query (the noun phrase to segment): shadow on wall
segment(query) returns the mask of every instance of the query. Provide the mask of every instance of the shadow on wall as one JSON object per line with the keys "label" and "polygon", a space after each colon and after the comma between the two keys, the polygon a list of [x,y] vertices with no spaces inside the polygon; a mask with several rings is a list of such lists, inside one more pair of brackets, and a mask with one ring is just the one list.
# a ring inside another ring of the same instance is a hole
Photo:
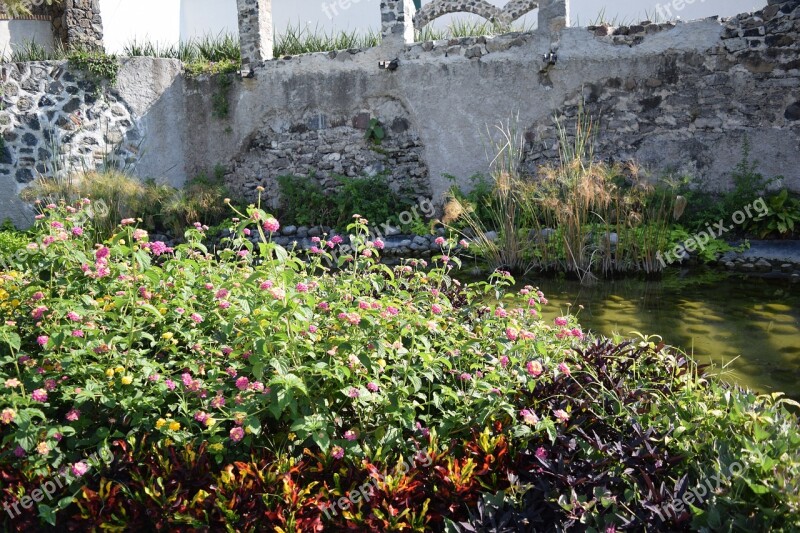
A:
{"label": "shadow on wall", "polygon": [[0,20],[0,56],[6,59],[10,58],[12,53],[27,46],[32,42],[47,49],[52,49],[54,45],[54,38],[52,28],[52,23],[48,16],[45,20],[22,20],[18,19],[10,20]]}
{"label": "shadow on wall", "polygon": [[[30,206],[19,198],[19,192],[41,176],[66,178],[72,174],[105,166],[124,170],[139,176],[181,184],[183,179],[182,134],[171,134],[170,126],[183,110],[170,99],[176,76],[169,76],[170,72],[180,72],[174,61],[163,60],[154,66],[152,59],[128,60],[121,70],[118,84],[110,90],[104,90],[83,72],[63,62],[7,63],[0,66],[0,88],[3,92],[0,124],[0,218],[9,217],[19,228],[32,225],[34,214]],[[149,139],[150,144],[169,143],[177,147],[175,151],[154,148],[152,158],[144,157],[149,145],[144,132],[148,129],[162,133],[158,139]]]}

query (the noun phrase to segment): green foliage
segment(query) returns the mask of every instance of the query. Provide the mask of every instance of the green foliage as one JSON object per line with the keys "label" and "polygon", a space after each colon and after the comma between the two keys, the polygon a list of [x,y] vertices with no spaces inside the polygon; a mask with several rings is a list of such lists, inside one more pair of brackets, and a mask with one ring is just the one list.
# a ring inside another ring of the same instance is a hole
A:
{"label": "green foliage", "polygon": [[4,228],[0,230],[0,257],[4,258],[12,255],[26,246],[30,240],[22,233],[14,230],[9,230]]}
{"label": "green foliage", "polygon": [[508,25],[496,22],[482,21],[456,18],[451,21],[446,28],[437,28],[430,24],[420,30],[415,31],[415,42],[431,41],[469,37],[487,36],[491,36],[514,32],[524,32],[533,30],[533,26],[513,25]]}
{"label": "green foliage", "polygon": [[283,32],[276,35],[274,46],[274,56],[279,57],[299,55],[308,53],[368,48],[378,46],[381,40],[380,34],[370,30],[363,35],[354,30],[350,32],[344,31],[327,33],[317,26],[313,29],[309,26],[303,26],[298,22],[297,26],[289,25]]}
{"label": "green foliage", "polygon": [[[457,179],[454,175],[446,174],[443,176],[452,183],[448,194],[462,203],[466,208],[470,210],[481,224],[490,229],[497,229],[491,213],[492,209],[494,185],[492,181],[482,174],[478,173],[470,177],[471,186],[468,193],[464,193],[462,189],[455,183]],[[461,220],[455,220],[452,224],[455,228],[464,229],[465,223]]]}
{"label": "green foliage", "polygon": [[[703,188],[693,187],[688,177],[683,179],[679,187],[679,192],[687,201],[687,207],[680,223],[692,231],[698,231],[708,224],[712,224],[722,220],[729,220],[734,213],[752,205],[756,201],[767,196],[769,186],[783,178],[781,176],[766,179],[758,170],[759,162],[751,159],[751,147],[749,141],[746,137],[742,144],[742,157],[731,173],[732,188],[723,194],[709,192]],[[742,228],[735,226],[734,231],[741,233]]]}
{"label": "green foliage", "polygon": [[330,224],[338,219],[334,200],[325,194],[319,182],[312,176],[287,176],[279,176],[277,180],[279,188],[281,217],[286,223],[307,226]]}
{"label": "green foliage", "polygon": [[226,74],[222,74],[214,77],[216,86],[214,93],[212,95],[212,113],[215,118],[219,119],[223,119],[228,117],[230,110],[229,95],[230,89],[233,83],[233,76]]}
{"label": "green foliage", "polygon": [[385,174],[377,176],[352,178],[343,176],[334,176],[338,183],[335,194],[327,195],[314,177],[282,176],[278,178],[281,212],[282,218],[291,224],[306,225],[328,225],[342,229],[346,226],[352,213],[357,213],[373,223],[379,223],[393,221],[397,215],[412,204],[389,187]]}
{"label": "green foliage", "polygon": [[[45,208],[30,240],[38,245],[11,264],[0,278],[0,476],[4,479],[0,505],[13,504],[64,468],[73,470],[93,452],[110,449],[116,460],[88,471],[14,523],[15,529],[39,530],[43,519],[60,528],[152,529],[153,522],[180,505],[180,520],[194,528],[295,531],[299,522],[338,531],[491,531],[491,515],[475,512],[481,499],[525,531],[533,516],[560,530],[572,529],[578,515],[582,529],[681,530],[691,519],[697,528],[795,531],[800,525],[800,445],[795,402],[725,386],[704,375],[688,356],[648,337],[618,343],[584,334],[573,316],[542,320],[545,297],[533,287],[514,290],[511,276],[497,272],[487,281],[463,286],[451,277],[456,243],[447,239],[429,267],[418,260],[391,268],[379,262],[380,249],[358,217],[346,227],[353,249],[322,239],[320,252],[304,260],[271,241],[279,222],[255,204],[239,212],[227,248],[212,254],[202,245],[203,229],[187,229],[186,243],[169,250],[133,224],[118,225],[106,242],[95,242],[88,202]],[[374,499],[354,503],[348,512],[325,516],[323,505],[339,499],[380,472],[398,472],[376,483]],[[660,512],[712,477],[716,485],[684,515]],[[331,253],[341,268],[333,273],[323,267]],[[261,237],[254,245],[245,232]]]}
{"label": "green foliage", "polygon": [[118,171],[91,172],[80,174],[69,174],[62,178],[40,178],[21,194],[28,201],[40,200],[44,204],[72,203],[83,198],[91,199],[94,203],[85,210],[91,213],[93,220],[92,228],[98,232],[95,238],[104,239],[112,235],[119,221],[126,218],[138,218],[149,231],[169,231],[179,238],[187,226],[197,222],[208,225],[218,224],[224,219],[227,209],[222,202],[229,194],[222,181],[222,172],[216,170],[212,179],[203,174],[188,182],[182,190],[150,180],[143,181]]}
{"label": "green foliage", "polygon": [[238,72],[241,65],[241,57],[240,46],[238,38],[231,34],[220,34],[216,36],[208,35],[199,38],[181,42],[176,45],[165,45],[157,42],[133,40],[124,46],[124,55],[132,57],[155,57],[177,59],[183,62],[186,73],[191,77],[197,77],[201,75],[229,74]]}
{"label": "green foliage", "polygon": [[746,228],[763,239],[770,236],[777,236],[781,238],[791,237],[800,227],[800,198],[790,196],[787,189],[782,189],[779,193],[768,196],[765,200],[768,211],[747,222]]}
{"label": "green foliage", "polygon": [[374,118],[370,120],[365,133],[365,139],[371,142],[376,145],[380,145],[385,137],[385,129],[381,124],[378,119]]}
{"label": "green foliage", "polygon": [[[696,249],[696,256],[704,263],[712,263],[718,260],[720,256],[728,252],[733,251],[741,252],[749,248],[749,242],[745,241],[742,245],[734,247],[727,242],[717,238],[713,238],[706,243],[702,249]],[[665,249],[669,250],[677,246],[680,246],[695,235],[680,225],[676,225],[670,230],[669,237],[669,242]]]}
{"label": "green foliage", "polygon": [[74,48],[69,51],[67,58],[71,65],[85,72],[99,84],[106,80],[112,86],[116,83],[120,65],[118,58],[114,55],[108,55],[101,50]]}

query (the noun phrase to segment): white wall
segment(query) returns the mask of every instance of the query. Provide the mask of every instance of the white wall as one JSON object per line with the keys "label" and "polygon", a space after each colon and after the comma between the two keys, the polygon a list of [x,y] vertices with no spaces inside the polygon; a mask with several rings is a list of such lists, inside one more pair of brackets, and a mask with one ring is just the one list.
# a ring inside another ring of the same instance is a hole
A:
{"label": "white wall", "polygon": [[180,35],[181,40],[186,41],[207,35],[232,34],[238,34],[237,0],[181,0]]}
{"label": "white wall", "polygon": [[29,20],[0,20],[0,57],[8,57],[20,47],[28,44],[32,41],[49,49],[52,48],[54,40],[53,36],[52,25],[49,21]]}
{"label": "white wall", "polygon": [[108,52],[115,53],[122,52],[124,46],[134,39],[141,40],[145,39],[167,45],[175,44],[180,40],[181,16],[181,0],[100,0],[101,13],[103,20],[105,45]]}

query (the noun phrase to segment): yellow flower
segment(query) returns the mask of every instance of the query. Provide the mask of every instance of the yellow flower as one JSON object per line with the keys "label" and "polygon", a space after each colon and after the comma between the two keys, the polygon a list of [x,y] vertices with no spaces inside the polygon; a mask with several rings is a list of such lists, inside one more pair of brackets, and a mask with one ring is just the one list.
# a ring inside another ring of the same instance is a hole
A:
{"label": "yellow flower", "polygon": [[250,322],[249,318],[246,317],[242,317],[240,320],[241,323],[246,324]]}
{"label": "yellow flower", "polygon": [[161,337],[166,340],[169,340],[173,338],[174,334],[171,332],[164,332]]}
{"label": "yellow flower", "polygon": [[214,418],[210,417],[208,419],[207,417],[205,424],[207,428],[209,428],[213,427],[216,422],[216,421]]}
{"label": "yellow flower", "polygon": [[115,369],[116,374],[117,373],[121,373],[125,371],[125,368],[121,366],[117,366]]}
{"label": "yellow flower", "polygon": [[224,446],[220,443],[214,443],[209,446],[209,449],[213,452],[220,452],[224,450]]}
{"label": "yellow flower", "polygon": [[181,424],[179,423],[180,422],[174,421],[169,424],[169,429],[172,431],[179,431],[181,428]]}
{"label": "yellow flower", "polygon": [[129,385],[132,383],[133,379],[131,376],[127,375],[121,378],[121,383],[124,385]]}
{"label": "yellow flower", "polygon": [[155,425],[156,429],[160,429],[166,424],[166,420],[162,418],[159,418],[156,423]]}
{"label": "yellow flower", "polygon": [[105,373],[108,378],[113,378],[113,377],[115,373],[114,369],[110,368],[106,370],[106,373]]}
{"label": "yellow flower", "polygon": [[167,308],[162,307],[162,308],[159,309],[159,311],[162,315],[166,315],[167,311],[168,311]]}

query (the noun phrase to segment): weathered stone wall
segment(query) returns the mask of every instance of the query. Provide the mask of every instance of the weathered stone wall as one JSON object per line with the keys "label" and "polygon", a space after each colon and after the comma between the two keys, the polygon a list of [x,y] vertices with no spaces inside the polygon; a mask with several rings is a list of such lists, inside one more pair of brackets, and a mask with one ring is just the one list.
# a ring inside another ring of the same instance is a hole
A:
{"label": "weathered stone wall", "polygon": [[90,48],[103,48],[103,28],[99,0],[64,0],[62,17],[54,19],[54,29],[65,44]]}
{"label": "weathered stone wall", "polygon": [[[568,94],[559,113],[564,124],[571,126],[581,106],[598,121],[597,154],[612,160],[637,162],[657,172],[692,176],[713,189],[724,189],[729,183],[726,175],[746,142],[757,145],[756,152],[770,146],[772,157],[761,158],[762,165],[773,175],[783,174],[788,178],[785,184],[797,189],[796,161],[800,138],[800,1],[769,6],[753,15],[743,14],[722,22],[720,39],[711,49],[686,51],[668,50],[657,59],[645,75],[629,61],[609,63],[608,76],[587,81],[580,89]],[[623,28],[589,27],[599,46],[622,46],[634,50],[656,34],[668,37],[677,30],[674,23],[656,24],[645,23]],[[539,164],[558,161],[556,125],[538,123],[526,132],[529,144],[525,164],[533,173]]]}
{"label": "weathered stone wall", "polygon": [[[224,95],[230,109],[227,118],[214,117],[220,98],[219,84],[209,79],[187,80],[176,61],[145,59],[125,61],[111,99],[91,101],[91,92],[79,87],[80,73],[68,72],[76,80],[53,94],[47,93],[54,82],[63,84],[65,65],[3,66],[16,73],[3,100],[5,147],[0,177],[0,194],[7,203],[29,175],[24,169],[36,169],[39,148],[45,140],[43,129],[74,119],[70,103],[77,97],[83,118],[79,130],[70,132],[69,157],[93,158],[116,143],[105,138],[105,122],[127,142],[141,135],[143,146],[128,150],[122,159],[136,159],[135,172],[144,177],[164,178],[174,184],[220,164],[226,166],[228,183],[248,196],[260,184],[274,196],[276,176],[315,170],[324,186],[332,185],[331,174],[355,175],[388,169],[393,188],[407,185],[438,200],[451,184],[443,174],[456,175],[467,188],[469,175],[487,170],[486,127],[515,116],[525,130],[528,144],[524,166],[530,171],[557,158],[554,115],[565,116],[568,125],[582,101],[599,122],[597,154],[618,161],[634,159],[657,175],[667,171],[686,173],[714,189],[725,189],[747,138],[765,176],[785,175],[784,186],[800,193],[800,0],[774,1],[761,11],[724,20],[710,19],[688,23],[642,24],[621,28],[565,28],[566,6],[556,0],[542,0],[539,10],[548,23],[531,33],[408,44],[393,41],[390,46],[279,58],[254,64],[251,78],[236,78]],[[377,148],[363,137],[366,118],[378,118],[386,128],[388,138]],[[385,2],[386,10],[404,8],[405,4]],[[32,107],[20,109],[19,98],[32,100]],[[114,117],[115,103],[129,113]],[[40,130],[33,129],[31,115],[38,117]],[[0,204],[0,218],[11,208]]]}
{"label": "weathered stone wall", "polygon": [[[339,185],[336,176],[352,177],[385,175],[389,185],[394,191],[415,199],[419,196],[430,197],[430,182],[418,134],[410,129],[410,122],[401,105],[393,101],[376,103],[375,111],[364,110],[352,116],[332,116],[325,114],[314,114],[297,123],[284,120],[270,120],[271,124],[259,130],[248,143],[243,153],[230,164],[227,181],[232,191],[245,198],[255,199],[257,195],[256,187],[264,187],[266,196],[274,202],[278,197],[277,178],[281,176],[312,176],[327,193],[335,193]],[[365,139],[372,118],[378,121],[386,136],[379,144]]]}
{"label": "weathered stone wall", "polygon": [[0,112],[0,130],[4,143],[0,156],[0,176],[13,179],[19,186],[29,183],[38,175],[45,175],[57,168],[94,168],[99,162],[122,166],[135,163],[137,148],[141,136],[126,104],[114,90],[100,98],[98,86],[83,75],[67,69],[64,64],[57,62],[34,63],[6,64],[0,68],[0,77],[3,108]]}

